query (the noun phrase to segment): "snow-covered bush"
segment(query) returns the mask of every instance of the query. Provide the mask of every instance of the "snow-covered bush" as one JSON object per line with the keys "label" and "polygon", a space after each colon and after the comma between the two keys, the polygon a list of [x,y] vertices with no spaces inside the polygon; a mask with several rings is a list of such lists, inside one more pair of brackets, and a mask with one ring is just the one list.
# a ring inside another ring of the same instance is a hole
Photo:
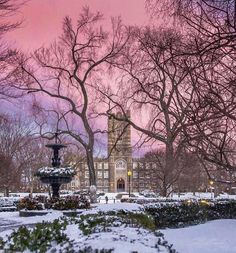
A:
{"label": "snow-covered bush", "polygon": [[153,216],[155,221],[156,228],[175,227],[180,227],[188,225],[197,224],[202,223],[208,220],[219,219],[225,219],[236,218],[236,201],[221,201],[217,202],[217,201],[212,202],[204,200],[199,201],[185,201],[169,203],[159,202],[161,203],[149,204],[145,205],[146,212]]}
{"label": "snow-covered bush", "polygon": [[21,199],[21,200],[18,205],[18,209],[20,210],[24,209],[29,210],[35,210],[52,209],[59,210],[80,209],[88,209],[90,206],[89,198],[85,196],[81,195],[79,196],[68,196],[61,198],[51,199],[47,197],[43,196],[39,196],[34,198],[30,198],[28,197]]}
{"label": "snow-covered bush", "polygon": [[[119,214],[110,214],[106,213],[88,214],[79,217],[69,218],[63,218],[57,219],[50,223],[43,222],[38,224],[33,228],[28,228],[23,226],[12,232],[6,239],[0,238],[0,250],[4,250],[8,252],[63,252],[94,253],[102,253],[121,252],[117,250],[121,245],[125,244],[127,248],[124,252],[144,252],[140,249],[145,249],[145,252],[177,253],[168,243],[164,238],[162,233],[155,231],[152,218],[146,214],[137,214],[132,212],[124,214],[122,212]],[[132,237],[128,237],[131,233]]]}
{"label": "snow-covered bush", "polygon": [[19,201],[18,199],[15,199],[11,197],[4,197],[0,198],[0,212],[7,211],[16,211],[16,206]]}
{"label": "snow-covered bush", "polygon": [[138,198],[133,195],[133,197],[129,198],[130,197],[123,198],[122,197],[121,202],[132,203],[140,204],[157,203],[157,202],[160,203],[176,203],[179,201],[172,199],[167,199],[169,200],[164,199],[150,198]]}
{"label": "snow-covered bush", "polygon": [[81,215],[79,224],[80,228],[83,232],[83,233],[87,235],[93,233],[97,233],[109,231],[110,227],[119,227],[122,225],[133,227],[143,228],[151,231],[155,231],[155,227],[153,217],[144,213],[139,213],[127,212],[119,211],[117,212],[112,212],[93,214],[85,215]]}
{"label": "snow-covered bush", "polygon": [[144,197],[151,198],[155,198],[159,196],[159,195],[153,192],[154,191],[147,190],[143,190],[145,191],[140,192],[140,195],[143,195]]}
{"label": "snow-covered bush", "polygon": [[69,239],[64,231],[68,224],[67,220],[60,220],[56,219],[51,223],[41,223],[37,224],[33,230],[29,229],[22,225],[18,230],[13,232],[6,240],[0,239],[0,249],[8,250],[12,252],[25,252],[26,250],[32,252],[44,252],[51,247],[52,247],[52,243],[61,244],[68,243]]}
{"label": "snow-covered bush", "polygon": [[135,195],[131,193],[129,198],[129,194],[125,193],[119,193],[116,195],[116,199],[129,199],[131,196],[131,198],[135,198]]}
{"label": "snow-covered bush", "polygon": [[14,206],[15,204],[14,200],[11,198],[1,198],[0,201],[0,207],[3,207]]}
{"label": "snow-covered bush", "polygon": [[71,168],[72,167],[67,167],[63,168],[63,167],[58,168],[50,167],[42,167],[37,171],[35,175],[39,177],[50,177],[54,176],[61,177],[72,177],[76,174],[75,169]]}
{"label": "snow-covered bush", "polygon": [[89,198],[83,195],[79,195],[81,196],[67,196],[64,198],[52,199],[46,202],[45,204],[45,208],[49,209],[60,210],[80,209],[88,209],[90,206]]}
{"label": "snow-covered bush", "polygon": [[37,198],[36,198],[24,197],[26,198],[22,198],[17,205],[18,210],[26,209],[27,210],[42,210],[44,209],[44,205],[42,201]]}

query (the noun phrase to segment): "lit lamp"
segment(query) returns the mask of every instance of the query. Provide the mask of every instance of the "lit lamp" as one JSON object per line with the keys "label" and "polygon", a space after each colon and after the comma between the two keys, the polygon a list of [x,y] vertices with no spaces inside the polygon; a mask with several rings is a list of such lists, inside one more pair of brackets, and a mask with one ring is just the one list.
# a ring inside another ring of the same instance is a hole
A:
{"label": "lit lamp", "polygon": [[213,199],[213,192],[212,189],[213,191],[213,187],[214,181],[213,180],[209,180],[209,182],[211,193],[211,199]]}
{"label": "lit lamp", "polygon": [[210,180],[209,183],[211,186],[215,183],[214,182],[213,180]]}
{"label": "lit lamp", "polygon": [[127,174],[128,176],[129,190],[129,196],[130,198],[131,184],[131,180],[132,172],[129,170]]}

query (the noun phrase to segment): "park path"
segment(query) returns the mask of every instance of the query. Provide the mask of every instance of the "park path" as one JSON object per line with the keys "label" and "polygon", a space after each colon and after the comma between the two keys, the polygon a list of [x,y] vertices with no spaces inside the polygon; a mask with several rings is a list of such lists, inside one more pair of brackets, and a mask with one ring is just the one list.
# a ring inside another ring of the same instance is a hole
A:
{"label": "park path", "polygon": [[0,232],[2,232],[8,230],[16,229],[23,225],[27,227],[33,227],[37,224],[32,223],[26,224],[22,224],[21,222],[17,222],[13,220],[9,220],[4,218],[0,218]]}

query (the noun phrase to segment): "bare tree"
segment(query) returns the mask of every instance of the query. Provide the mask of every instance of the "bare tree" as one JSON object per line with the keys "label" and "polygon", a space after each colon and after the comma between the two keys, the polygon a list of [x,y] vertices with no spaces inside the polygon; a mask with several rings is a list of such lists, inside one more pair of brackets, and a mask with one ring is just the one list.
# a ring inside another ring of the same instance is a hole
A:
{"label": "bare tree", "polygon": [[[235,120],[235,109],[236,103],[234,94],[236,85],[235,78],[235,68],[236,16],[236,2],[233,0],[221,0],[217,1],[203,0],[188,0],[180,1],[164,0],[158,5],[157,0],[151,0],[147,1],[147,6],[152,6],[152,9],[158,11],[158,6],[167,6],[165,14],[170,15],[175,15],[179,20],[181,26],[185,28],[185,36],[188,36],[191,40],[192,47],[187,47],[185,51],[180,53],[196,55],[201,63],[198,74],[201,75],[201,81],[202,87],[200,88],[201,92],[201,100],[203,100],[227,117]],[[204,90],[201,88],[205,86]]]}
{"label": "bare tree", "polygon": [[[141,163],[142,162],[152,163],[156,165],[153,166],[155,171],[154,171],[156,182],[157,180],[156,185],[158,185],[158,189],[163,195],[166,191],[168,196],[170,194],[175,190],[175,186],[179,179],[181,174],[182,174],[184,166],[181,164],[180,155],[176,161],[177,162],[175,165],[168,174],[168,178],[167,180],[166,161],[166,156],[165,151],[161,150],[156,150],[154,151],[150,151],[145,154],[143,158],[140,159]],[[165,185],[168,184],[167,186]]]}
{"label": "bare tree", "polygon": [[[140,132],[144,135],[143,143],[157,142],[163,146],[165,151],[165,158],[161,161],[163,166],[162,193],[165,197],[171,188],[174,181],[178,179],[179,172],[178,167],[178,160],[185,145],[185,139],[182,133],[183,126],[189,123],[187,115],[189,107],[195,98],[195,86],[192,84],[197,83],[197,75],[193,72],[199,63],[190,56],[177,56],[184,48],[186,43],[181,35],[172,30],[161,30],[146,28],[134,32],[134,38],[120,57],[117,62],[112,62],[113,66],[119,69],[124,83],[123,93],[115,94],[106,90],[102,94],[107,97],[109,106],[107,113],[112,117],[120,121],[124,120],[136,130]],[[148,124],[141,125],[141,120],[129,119],[126,114],[127,107],[130,107],[134,113],[144,112],[141,117],[145,117]],[[119,110],[123,113],[124,117],[120,118],[114,114],[114,110]]]}
{"label": "bare tree", "polygon": [[48,150],[45,146],[46,143],[44,139],[42,138],[37,134],[38,135],[30,136],[28,138],[29,140],[27,144],[22,147],[19,151],[18,160],[22,161],[23,162],[24,160],[24,165],[22,166],[21,181],[22,179],[21,185],[23,189],[22,190],[29,192],[31,195],[34,191],[38,191],[42,190],[38,187],[42,186],[39,180],[35,175],[37,171],[39,168],[47,165],[50,164],[51,153]]}
{"label": "bare tree", "polygon": [[[180,52],[181,54],[194,55],[198,58],[200,64],[197,72],[198,78],[198,83],[196,87],[196,96],[198,97],[192,105],[189,111],[189,121],[193,121],[190,127],[186,127],[185,134],[189,138],[191,150],[197,152],[208,174],[208,177],[222,183],[233,183],[235,181],[231,175],[235,172],[235,155],[234,150],[235,144],[234,140],[235,130],[235,122],[236,118],[235,111],[236,107],[235,92],[236,83],[235,74],[236,9],[236,1],[232,0],[221,0],[217,1],[203,0],[189,0],[179,1],[165,0],[163,1],[147,0],[147,6],[154,10],[153,17],[161,11],[166,14],[173,17],[184,29],[185,36],[188,36],[192,42],[192,46],[186,48],[185,52]],[[222,177],[222,171],[224,171],[224,177]]]}
{"label": "bare tree", "polygon": [[94,127],[96,127],[94,119],[96,106],[96,94],[92,91],[96,85],[101,82],[102,67],[110,60],[120,52],[126,42],[126,35],[121,32],[123,29],[120,20],[113,20],[111,34],[105,32],[99,24],[102,18],[101,13],[91,13],[87,7],[84,8],[75,25],[73,25],[72,20],[68,17],[65,18],[63,24],[63,32],[60,38],[48,48],[41,48],[28,58],[22,57],[20,65],[15,71],[16,80],[12,82],[14,87],[35,95],[37,98],[42,96],[45,100],[50,99],[47,105],[60,114],[60,129],[61,133],[68,134],[82,145],[86,153],[88,167],[90,178],[90,185],[96,185],[96,181],[93,158],[94,150],[95,135],[101,132]]}
{"label": "bare tree", "polygon": [[1,161],[0,159],[1,181],[1,186],[5,191],[7,196],[10,189],[17,189],[19,190],[21,183],[23,173],[28,167],[32,160],[34,160],[32,152],[25,152],[28,146],[31,145],[32,139],[32,135],[33,129],[28,125],[23,123],[21,119],[12,118],[3,114],[0,120],[0,139],[1,143],[0,150]]}
{"label": "bare tree", "polygon": [[[208,175],[208,178],[217,182],[222,183],[227,183],[231,184],[236,182],[231,176],[236,171],[235,160],[235,129],[235,121],[227,117],[223,114],[219,113],[215,108],[210,106],[209,104],[205,103],[205,104],[201,109],[198,103],[198,110],[194,111],[198,113],[197,118],[193,113],[191,117],[195,124],[191,124],[191,126],[187,126],[183,130],[185,135],[188,140],[190,150],[198,155]],[[220,173],[225,170],[225,173]],[[224,177],[221,176],[224,174]]]}
{"label": "bare tree", "polygon": [[[191,192],[189,191],[195,192],[200,189],[204,191],[207,184],[206,175],[203,168],[197,155],[192,153],[185,149],[184,149],[179,157],[176,165],[173,169],[172,174],[172,181],[170,181],[171,186],[172,186],[169,192]],[[159,191],[163,192],[162,185],[163,187],[163,181],[165,174],[165,154],[164,150],[159,149],[147,152],[143,157],[138,160],[141,162],[152,163],[153,171],[153,175],[152,177],[156,179],[155,185],[158,185]]]}
{"label": "bare tree", "polygon": [[189,53],[203,54],[210,51],[221,50],[235,50],[236,34],[236,4],[235,0],[220,0],[216,1],[208,0],[164,0],[160,1],[154,0],[147,0],[146,3],[148,8],[154,16],[161,13],[161,11],[166,15],[172,16],[183,28],[195,35],[192,43],[199,45],[195,49]]}
{"label": "bare tree", "polygon": [[0,0],[0,68],[1,72],[0,77],[0,99],[6,99],[18,97],[21,95],[15,91],[17,90],[13,90],[7,85],[8,83],[8,76],[9,76],[11,72],[11,68],[8,62],[13,57],[17,54],[17,51],[13,49],[9,48],[9,47],[4,39],[4,35],[8,32],[13,30],[19,27],[22,22],[21,20],[19,21],[14,22],[12,21],[12,17],[26,1],[27,0]]}
{"label": "bare tree", "polygon": [[[188,139],[192,151],[197,152],[202,161],[210,179],[214,178],[216,181],[223,182],[229,181],[227,176],[223,179],[218,177],[214,171],[221,171],[222,169],[229,172],[235,171],[234,160],[235,159],[234,150],[235,145],[233,136],[235,135],[235,114],[236,102],[234,94],[235,92],[235,86],[234,61],[232,55],[224,54],[212,54],[211,52],[207,52],[202,55],[200,54],[197,56],[199,63],[196,73],[198,77],[198,82],[196,86],[195,93],[196,98],[188,109],[188,116],[189,124],[185,125],[184,130],[184,134]],[[215,170],[212,170],[212,166],[214,166]]]}

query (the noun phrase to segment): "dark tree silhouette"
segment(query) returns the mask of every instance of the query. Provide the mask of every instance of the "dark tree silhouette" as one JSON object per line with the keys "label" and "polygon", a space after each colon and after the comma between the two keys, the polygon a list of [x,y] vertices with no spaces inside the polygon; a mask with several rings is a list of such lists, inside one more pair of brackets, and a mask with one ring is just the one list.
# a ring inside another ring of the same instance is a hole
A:
{"label": "dark tree silhouette", "polygon": [[127,39],[123,32],[123,27],[120,20],[112,20],[112,33],[105,32],[100,25],[102,15],[98,12],[92,14],[86,6],[81,13],[74,26],[70,17],[66,17],[63,22],[63,32],[59,39],[48,48],[41,48],[34,53],[31,57],[21,57],[20,64],[15,71],[15,78],[12,82],[12,86],[23,91],[34,94],[36,99],[41,95],[50,99],[45,107],[49,108],[51,104],[53,111],[59,112],[60,132],[69,135],[81,144],[85,151],[89,170],[90,180],[90,185],[96,185],[96,181],[93,157],[94,153],[94,149],[95,135],[101,131],[94,128],[94,119],[96,106],[96,95],[94,87],[101,82],[102,68],[106,66],[106,63],[118,54],[125,45]]}
{"label": "dark tree silhouette", "polygon": [[8,32],[13,30],[19,27],[22,21],[20,20],[21,21],[12,22],[11,18],[26,1],[24,0],[0,0],[0,73],[0,99],[6,99],[18,97],[21,95],[14,90],[10,89],[12,88],[8,85],[8,78],[11,73],[11,68],[9,64],[9,61],[11,61],[11,58],[16,56],[17,52],[17,51],[12,49],[7,45],[6,41],[3,41],[4,37],[4,35]]}
{"label": "dark tree silhouette", "polygon": [[[162,195],[167,196],[174,182],[178,179],[181,171],[178,162],[186,142],[183,132],[183,128],[186,124],[190,124],[188,116],[188,112],[191,105],[195,99],[195,87],[192,83],[197,83],[197,76],[194,71],[198,64],[197,60],[190,56],[178,55],[179,52],[183,51],[187,42],[182,37],[182,36],[173,30],[161,30],[149,28],[137,30],[133,32],[134,37],[126,47],[116,62],[111,62],[113,66],[120,70],[120,74],[124,85],[117,95],[110,90],[103,91],[103,95],[107,97],[109,108],[107,112],[109,116],[121,121],[124,120],[136,130],[142,133],[144,138],[142,140],[143,144],[148,143],[156,142],[160,144],[164,147],[164,159],[160,160],[163,168],[162,185]],[[142,124],[142,120],[129,119],[126,114],[127,107],[133,110],[133,114],[140,114],[144,117],[147,124]],[[121,119],[114,114],[115,110],[121,111],[124,115]]]}

